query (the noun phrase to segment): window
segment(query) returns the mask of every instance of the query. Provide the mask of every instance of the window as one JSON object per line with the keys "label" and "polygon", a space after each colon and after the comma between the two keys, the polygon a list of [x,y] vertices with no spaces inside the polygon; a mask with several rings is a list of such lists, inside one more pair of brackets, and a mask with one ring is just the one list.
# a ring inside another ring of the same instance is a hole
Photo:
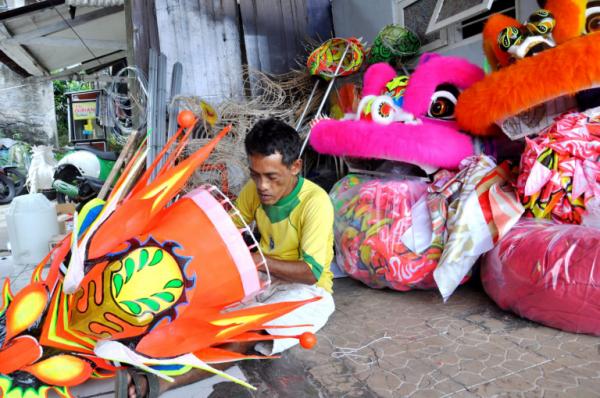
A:
{"label": "window", "polygon": [[398,12],[394,21],[415,33],[421,41],[422,47],[421,51],[432,51],[447,44],[447,32],[445,29],[428,34],[426,30],[428,22],[431,18],[435,5],[438,0],[401,0],[398,4]]}
{"label": "window", "polygon": [[437,0],[437,1],[427,28],[426,33],[431,33],[450,26],[451,25],[490,9],[494,0],[463,0],[459,1],[455,0]]}
{"label": "window", "polygon": [[476,35],[482,33],[484,25],[489,16],[496,13],[501,13],[511,17],[516,18],[516,11],[515,0],[502,0],[500,1],[494,1],[490,10],[465,20],[460,23],[460,27],[462,32],[462,38],[465,39]]}

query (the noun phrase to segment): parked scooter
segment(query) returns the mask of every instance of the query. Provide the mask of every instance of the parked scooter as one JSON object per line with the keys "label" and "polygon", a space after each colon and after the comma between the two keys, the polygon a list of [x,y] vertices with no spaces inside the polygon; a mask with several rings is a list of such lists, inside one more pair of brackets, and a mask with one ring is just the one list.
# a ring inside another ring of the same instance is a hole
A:
{"label": "parked scooter", "polygon": [[69,202],[84,203],[97,196],[115,164],[117,157],[114,152],[106,152],[85,146],[76,146],[73,151],[64,156],[59,162],[55,170],[53,186],[57,194],[57,202],[62,203]]}
{"label": "parked scooter", "polygon": [[25,190],[26,177],[20,172],[16,166],[0,166],[0,204],[8,204],[17,196],[22,194]]}

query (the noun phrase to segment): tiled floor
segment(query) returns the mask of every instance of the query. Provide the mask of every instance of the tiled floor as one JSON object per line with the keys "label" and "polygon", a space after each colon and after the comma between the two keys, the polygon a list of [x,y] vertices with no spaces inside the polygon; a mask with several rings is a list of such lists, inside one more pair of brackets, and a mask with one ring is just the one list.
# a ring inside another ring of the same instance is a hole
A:
{"label": "tiled floor", "polygon": [[[195,398],[278,397],[515,397],[600,397],[600,338],[561,332],[532,323],[501,311],[487,297],[476,283],[461,287],[445,305],[436,293],[419,291],[404,293],[374,290],[350,279],[337,279],[335,286],[336,311],[325,328],[318,334],[319,344],[309,352],[296,347],[278,360],[248,361],[231,370],[239,376],[247,379],[258,388],[256,392],[250,392],[216,378],[165,394],[166,398],[185,397]],[[89,383],[76,389],[75,396],[82,397],[112,397],[112,381]],[[17,289],[27,283],[31,267],[18,267],[8,270],[10,259],[0,260],[0,274],[9,273]]]}
{"label": "tiled floor", "polygon": [[293,350],[282,359],[270,362],[252,362],[241,366],[250,380],[260,387],[256,396],[267,397],[546,397],[600,397],[600,338],[565,333],[529,322],[500,311],[477,286],[464,286],[444,305],[434,292],[416,292],[402,293],[368,289],[354,280],[336,280],[335,295],[337,310],[327,326],[319,335],[319,345],[312,351]]}

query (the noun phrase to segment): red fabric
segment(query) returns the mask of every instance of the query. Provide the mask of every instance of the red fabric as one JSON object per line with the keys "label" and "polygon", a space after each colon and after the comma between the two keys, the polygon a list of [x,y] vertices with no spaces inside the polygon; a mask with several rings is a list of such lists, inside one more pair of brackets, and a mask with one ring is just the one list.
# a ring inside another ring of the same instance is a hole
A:
{"label": "red fabric", "polygon": [[485,258],[482,264],[481,275],[484,288],[493,300],[503,309],[512,311],[522,317],[552,327],[571,332],[600,335],[600,230],[578,225],[560,225],[545,221],[524,220],[514,227]]}

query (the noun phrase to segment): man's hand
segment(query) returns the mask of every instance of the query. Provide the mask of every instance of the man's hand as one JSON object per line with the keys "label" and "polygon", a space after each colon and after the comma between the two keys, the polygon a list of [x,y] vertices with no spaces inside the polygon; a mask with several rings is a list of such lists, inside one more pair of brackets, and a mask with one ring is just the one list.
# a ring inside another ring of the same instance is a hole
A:
{"label": "man's hand", "polygon": [[[316,283],[317,281],[307,263],[303,261],[290,261],[278,260],[265,256],[266,263],[270,274],[292,283],[301,283],[311,285]],[[266,272],[265,265],[262,261],[261,255],[257,252],[252,253],[253,259],[259,271]]]}

